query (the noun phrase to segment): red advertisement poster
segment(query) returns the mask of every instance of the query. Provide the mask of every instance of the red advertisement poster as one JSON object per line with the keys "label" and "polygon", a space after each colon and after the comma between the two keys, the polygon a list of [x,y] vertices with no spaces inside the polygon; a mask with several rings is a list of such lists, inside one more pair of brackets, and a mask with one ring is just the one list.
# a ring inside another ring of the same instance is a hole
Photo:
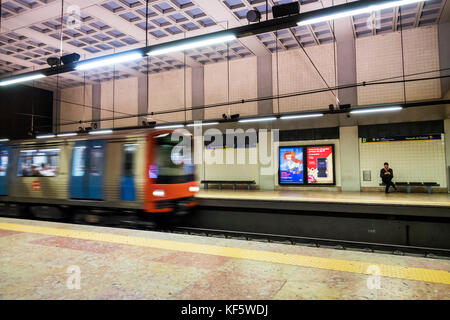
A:
{"label": "red advertisement poster", "polygon": [[308,184],[334,184],[333,153],[333,146],[319,146],[315,147],[307,147],[307,160],[308,180]]}

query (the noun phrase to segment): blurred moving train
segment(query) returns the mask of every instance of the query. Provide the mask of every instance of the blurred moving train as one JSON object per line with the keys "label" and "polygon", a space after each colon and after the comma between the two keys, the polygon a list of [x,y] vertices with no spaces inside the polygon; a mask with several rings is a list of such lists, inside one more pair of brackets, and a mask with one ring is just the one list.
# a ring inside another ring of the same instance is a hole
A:
{"label": "blurred moving train", "polygon": [[144,132],[128,130],[117,133],[108,132],[103,135],[98,135],[92,130],[89,135],[62,134],[57,137],[51,136],[46,139],[23,140],[0,144],[0,203],[5,207],[17,207],[39,211],[68,211],[79,208],[92,209],[107,209],[153,213],[185,212],[195,205],[194,194],[199,191],[199,185],[195,178],[195,169],[192,163],[192,148],[183,149],[176,146],[184,138],[192,147],[192,137],[187,135],[178,135],[174,142],[173,130],[155,130]]}

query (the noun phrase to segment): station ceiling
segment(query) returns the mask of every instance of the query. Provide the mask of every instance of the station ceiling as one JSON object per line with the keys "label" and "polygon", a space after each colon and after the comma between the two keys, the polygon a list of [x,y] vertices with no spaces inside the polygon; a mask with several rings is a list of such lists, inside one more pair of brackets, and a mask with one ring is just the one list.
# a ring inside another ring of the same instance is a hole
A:
{"label": "station ceiling", "polygon": [[[167,71],[188,66],[194,67],[226,60],[228,55],[231,59],[239,59],[251,56],[267,55],[278,50],[288,50],[334,42],[333,23],[324,22],[307,26],[297,27],[240,39],[227,44],[213,46],[157,57],[153,57],[135,62],[88,72],[73,72],[40,80],[36,85],[46,87],[68,87],[82,84],[144,75],[148,72],[153,73]],[[146,40],[146,4],[145,0],[64,0],[63,35],[63,54],[78,53],[85,59],[146,46]],[[52,56],[59,56],[61,44],[61,0],[2,0],[0,42],[0,76],[40,69],[48,67],[46,60]],[[248,10],[257,9],[262,13],[262,19],[265,20],[266,0],[149,0],[148,44],[151,45],[213,32],[248,24],[246,17]],[[396,8],[382,10],[371,27],[367,23],[370,14],[352,16],[352,28],[348,30],[356,38],[381,34],[438,23],[445,0],[430,0]],[[336,0],[300,0],[301,13],[347,2]],[[81,23],[75,28],[68,27],[68,8],[76,4],[80,10]],[[271,6],[291,2],[296,0],[269,1],[269,19],[272,19]]]}

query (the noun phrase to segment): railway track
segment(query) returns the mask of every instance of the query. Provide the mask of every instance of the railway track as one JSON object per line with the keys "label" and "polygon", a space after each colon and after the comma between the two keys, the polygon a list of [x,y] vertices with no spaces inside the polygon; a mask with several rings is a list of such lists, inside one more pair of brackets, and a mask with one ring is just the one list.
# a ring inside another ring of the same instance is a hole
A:
{"label": "railway track", "polygon": [[98,212],[82,212],[68,218],[45,217],[30,215],[8,215],[0,212],[0,216],[8,218],[12,218],[65,223],[109,227],[143,230],[159,232],[191,235],[209,237],[225,238],[242,240],[305,246],[319,248],[329,248],[339,250],[348,250],[372,253],[378,253],[421,257],[441,259],[450,259],[450,251],[448,249],[375,243],[332,239],[312,237],[305,237],[271,233],[240,231],[229,228],[225,229],[206,228],[201,226],[201,222],[198,226],[193,227],[194,222],[190,221],[189,226],[184,225],[181,223],[187,216],[168,219],[164,217],[158,217],[155,219],[144,219],[143,216],[137,213],[130,213],[108,212],[104,211]]}

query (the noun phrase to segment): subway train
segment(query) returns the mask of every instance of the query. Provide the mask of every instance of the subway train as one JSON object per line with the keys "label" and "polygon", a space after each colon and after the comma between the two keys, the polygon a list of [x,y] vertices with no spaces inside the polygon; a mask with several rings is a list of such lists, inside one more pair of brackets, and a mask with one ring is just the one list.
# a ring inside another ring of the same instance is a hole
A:
{"label": "subway train", "polygon": [[[158,216],[189,212],[196,204],[194,196],[199,190],[199,184],[195,177],[195,169],[192,163],[192,137],[187,134],[177,135],[174,142],[173,130],[165,130],[147,129],[146,131],[132,130],[115,131],[107,130],[92,131],[87,134],[70,133],[44,136],[39,139],[14,141],[0,144],[0,204],[4,210],[25,211],[29,214],[36,215],[43,214],[67,216],[67,212],[87,211],[91,210],[134,212],[147,216],[154,214]],[[181,141],[191,147],[183,149],[178,146]]]}

